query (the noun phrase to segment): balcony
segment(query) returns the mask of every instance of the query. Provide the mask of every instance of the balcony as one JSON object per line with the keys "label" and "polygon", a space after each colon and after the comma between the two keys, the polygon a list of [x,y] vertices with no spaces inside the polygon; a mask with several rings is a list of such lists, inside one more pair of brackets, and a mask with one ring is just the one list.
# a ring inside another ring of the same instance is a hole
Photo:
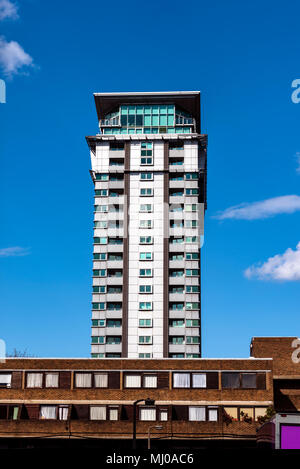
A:
{"label": "balcony", "polygon": [[185,276],[175,277],[173,277],[169,276],[169,285],[182,285],[183,282],[185,282]]}
{"label": "balcony", "polygon": [[185,181],[177,180],[170,180],[169,183],[169,187],[172,188],[184,188],[185,184]]}
{"label": "balcony", "polygon": [[184,242],[182,243],[169,243],[169,252],[171,253],[180,251],[185,248],[185,244]]}
{"label": "balcony", "polygon": [[185,353],[185,345],[183,344],[170,344],[169,342],[169,353]]}
{"label": "balcony", "polygon": [[114,253],[123,252],[123,244],[119,245],[120,244],[107,244],[107,251],[110,253]]}
{"label": "balcony", "polygon": [[169,293],[169,302],[174,301],[182,301],[186,298],[185,297],[184,293]]}
{"label": "balcony", "polygon": [[[169,204],[178,204],[178,205],[183,203],[184,201],[184,192],[177,192],[176,195],[175,195],[171,193],[169,195]],[[197,203],[195,202],[190,202],[193,203]]]}
{"label": "balcony", "polygon": [[[106,327],[105,330],[105,336],[113,334],[111,333],[122,336],[122,326],[118,326],[120,327]],[[108,344],[106,345],[110,345],[112,344]],[[116,344],[119,345],[121,344]]]}
{"label": "balcony", "polygon": [[[179,310],[170,310],[169,313],[169,318],[172,319],[182,319],[183,315],[186,316],[186,314]],[[176,335],[181,335],[181,332],[179,332],[185,328],[178,330]],[[175,328],[178,329],[180,328]]]}
{"label": "balcony", "polygon": [[111,149],[110,147],[109,153],[109,157],[112,158],[117,158],[124,159],[125,155],[125,150],[121,148],[117,149]]}
{"label": "balcony", "polygon": [[[200,331],[199,327],[189,327],[187,328],[186,329],[186,336],[189,337],[198,337],[200,336],[199,331]],[[186,344],[189,345],[200,345],[198,344]]]}
{"label": "balcony", "polygon": [[111,189],[124,189],[124,180],[116,180],[112,181],[109,181],[108,188]]}
{"label": "balcony", "polygon": [[174,268],[183,269],[185,265],[185,263],[184,259],[180,260],[169,260],[169,268]]}
{"label": "balcony", "polygon": [[114,302],[118,302],[122,301],[123,295],[122,293],[107,293],[106,296],[106,301],[109,302],[109,301]]}
{"label": "balcony", "polygon": [[124,194],[122,193],[118,193],[118,195],[115,191],[111,192],[115,195],[109,195],[105,202],[103,203],[106,203],[110,205],[115,205],[117,204],[124,205]]}
{"label": "balcony", "polygon": [[107,260],[107,268],[110,269],[114,269],[114,268],[118,269],[122,269],[123,267],[123,260]]}
{"label": "balcony", "polygon": [[[186,332],[185,326],[179,327],[181,326],[175,327],[169,326],[169,330],[168,332],[169,336],[176,336],[181,335],[185,336],[185,330]],[[182,318],[182,314],[181,317],[176,318],[178,319]],[[171,345],[170,343],[169,345]]]}
{"label": "balcony", "polygon": [[169,157],[175,157],[183,158],[184,156],[184,147],[180,147],[176,148],[170,148],[169,151]]}
{"label": "balcony", "polygon": [[110,117],[105,119],[100,119],[99,122],[99,126],[102,127],[107,127],[120,126],[120,119],[119,115],[116,115],[112,117],[111,116],[107,116]]}
{"label": "balcony", "polygon": [[124,230],[123,226],[118,226],[120,227],[108,227],[106,233],[101,235],[101,236],[105,236],[105,235],[111,238],[112,237],[116,237],[123,238],[124,234]]}
{"label": "balcony", "polygon": [[109,285],[123,285],[123,276],[119,277],[106,277],[106,284]]}
{"label": "balcony", "polygon": [[[107,310],[106,309],[105,314],[106,319],[122,319],[122,310],[116,311],[111,311]],[[113,334],[112,333],[112,331],[116,330],[114,328],[109,328],[110,330],[109,335]],[[118,335],[120,334],[118,333],[117,333]]]}
{"label": "balcony", "polygon": [[106,353],[121,353],[122,349],[122,344],[108,344],[106,343],[105,349]]}

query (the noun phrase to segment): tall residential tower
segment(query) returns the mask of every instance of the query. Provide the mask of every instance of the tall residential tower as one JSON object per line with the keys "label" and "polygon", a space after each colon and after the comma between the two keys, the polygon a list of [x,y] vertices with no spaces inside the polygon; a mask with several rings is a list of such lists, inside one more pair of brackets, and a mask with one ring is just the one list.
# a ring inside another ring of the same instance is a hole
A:
{"label": "tall residential tower", "polygon": [[199,358],[201,354],[201,277],[200,251],[204,237],[204,213],[206,206],[206,155],[207,137],[200,132],[200,92],[150,92],[144,93],[94,93],[99,123],[100,133],[86,138],[90,149],[92,169],[91,174],[95,186],[92,323],[92,358],[114,357],[143,358]]}

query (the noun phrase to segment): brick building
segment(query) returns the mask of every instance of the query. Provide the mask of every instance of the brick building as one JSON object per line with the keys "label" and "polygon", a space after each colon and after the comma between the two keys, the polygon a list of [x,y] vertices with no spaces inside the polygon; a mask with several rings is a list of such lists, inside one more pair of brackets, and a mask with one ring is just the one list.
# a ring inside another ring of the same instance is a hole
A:
{"label": "brick building", "polygon": [[10,358],[0,365],[0,446],[62,444],[75,440],[77,445],[98,445],[127,447],[132,438],[133,422],[133,404],[136,400],[149,398],[155,402],[150,405],[142,401],[137,407],[137,437],[140,446],[144,445],[150,427],[161,426],[160,431],[152,427],[151,434],[154,445],[171,448],[188,446],[207,447],[211,444],[248,447],[256,445],[256,432],[263,422],[268,408],[298,412],[300,407],[300,378],[299,365],[291,360],[297,338],[253,338],[251,345],[251,357],[247,359],[199,359],[195,360],[179,359],[102,359],[66,359]]}

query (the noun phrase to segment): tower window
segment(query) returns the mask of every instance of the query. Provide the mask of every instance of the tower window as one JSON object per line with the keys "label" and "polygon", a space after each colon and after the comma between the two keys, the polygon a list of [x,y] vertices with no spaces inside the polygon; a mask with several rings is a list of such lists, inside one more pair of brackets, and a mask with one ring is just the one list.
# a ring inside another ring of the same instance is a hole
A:
{"label": "tower window", "polygon": [[152,319],[139,319],[139,327],[152,327]]}
{"label": "tower window", "polygon": [[152,142],[142,142],[141,145],[141,165],[152,165],[153,163],[153,146]]}
{"label": "tower window", "polygon": [[146,173],[140,173],[140,180],[153,180],[153,173],[149,172],[144,172]]}
{"label": "tower window", "polygon": [[151,252],[141,252],[139,258],[141,260],[151,260],[149,261],[153,260],[153,253]]}
{"label": "tower window", "polygon": [[152,285],[140,285],[139,288],[139,293],[145,294],[149,294],[153,292],[153,288]]}
{"label": "tower window", "polygon": [[152,336],[139,336],[139,344],[143,345],[146,344],[152,344]]}
{"label": "tower window", "polygon": [[153,244],[153,237],[149,236],[146,237],[142,236],[144,237],[140,237],[140,244]]}
{"label": "tower window", "polygon": [[142,277],[152,277],[152,269],[140,269],[139,272],[139,276]]}
{"label": "tower window", "polygon": [[141,188],[140,191],[140,196],[153,196],[153,188]]}
{"label": "tower window", "polygon": [[145,310],[149,311],[152,310],[152,302],[140,302],[139,305],[139,310]]}

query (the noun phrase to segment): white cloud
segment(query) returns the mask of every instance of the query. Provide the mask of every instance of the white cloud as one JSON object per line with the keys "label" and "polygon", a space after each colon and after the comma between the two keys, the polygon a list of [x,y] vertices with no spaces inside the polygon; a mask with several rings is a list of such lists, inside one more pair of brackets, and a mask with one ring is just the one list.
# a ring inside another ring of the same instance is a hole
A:
{"label": "white cloud", "polygon": [[25,256],[30,254],[30,252],[29,248],[25,248],[17,246],[13,247],[9,247],[0,249],[0,257],[10,257]]}
{"label": "white cloud", "polygon": [[289,214],[300,210],[300,197],[296,195],[288,195],[268,199],[261,201],[250,203],[242,203],[242,204],[230,207],[213,217],[220,220],[229,219],[240,219],[249,220],[269,218],[279,214]]}
{"label": "white cloud", "polygon": [[257,278],[260,280],[292,281],[300,281],[300,241],[297,246],[295,251],[289,248],[282,254],[275,255],[275,256],[270,258],[264,263],[258,265],[254,265],[250,267],[245,270],[244,275],[248,278]]}
{"label": "white cloud", "polygon": [[18,17],[18,9],[16,5],[17,4],[15,4],[9,0],[0,0],[0,21],[1,21],[7,18],[13,19],[17,19]]}
{"label": "white cloud", "polygon": [[4,72],[7,76],[11,76],[18,73],[26,66],[33,66],[33,60],[31,56],[25,52],[18,42],[14,41],[7,42],[4,37],[0,37],[0,65]]}

